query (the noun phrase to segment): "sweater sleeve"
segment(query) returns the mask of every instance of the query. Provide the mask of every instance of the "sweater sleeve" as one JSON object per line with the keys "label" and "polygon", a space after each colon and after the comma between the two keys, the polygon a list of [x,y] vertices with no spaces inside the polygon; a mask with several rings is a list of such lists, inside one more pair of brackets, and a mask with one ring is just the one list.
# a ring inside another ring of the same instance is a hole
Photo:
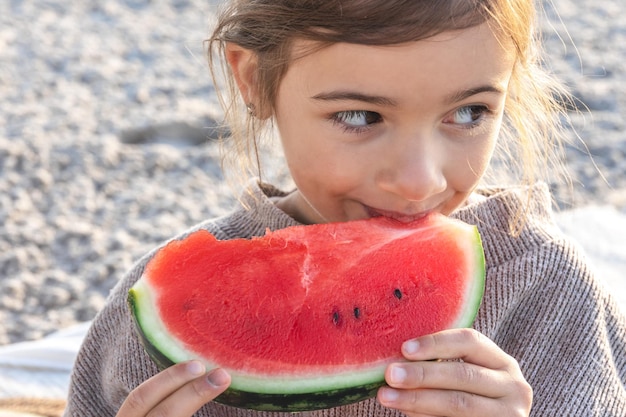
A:
{"label": "sweater sleeve", "polygon": [[144,352],[134,332],[134,325],[126,303],[126,295],[129,289],[142,274],[145,263],[140,261],[134,268],[112,291],[106,306],[94,319],[76,359],[72,375],[66,410],[64,417],[114,416],[130,391],[157,372],[156,366],[152,363]]}
{"label": "sweater sleeve", "polygon": [[495,342],[518,360],[522,369],[534,392],[533,408],[531,413],[533,417],[565,416],[606,417],[626,416],[626,325],[624,317],[615,302],[602,285],[596,281],[576,248],[566,242],[549,242],[534,253],[528,254],[517,268],[530,276],[529,284],[504,317],[494,338]]}

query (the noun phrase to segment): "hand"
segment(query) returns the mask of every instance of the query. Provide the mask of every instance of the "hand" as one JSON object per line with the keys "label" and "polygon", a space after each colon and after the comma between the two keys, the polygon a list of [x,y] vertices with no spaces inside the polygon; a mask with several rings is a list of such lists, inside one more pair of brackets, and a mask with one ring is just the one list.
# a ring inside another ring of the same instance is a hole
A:
{"label": "hand", "polygon": [[[381,388],[378,393],[378,400],[382,405],[400,410],[409,416],[482,417],[495,416],[499,417],[520,416],[528,417],[532,402],[532,389],[524,378],[516,360],[504,352],[492,341],[477,331],[470,329],[452,329],[405,342],[402,347],[403,356],[411,362],[390,364],[384,375],[389,386]],[[462,359],[462,362],[445,361],[447,359]],[[440,358],[444,361],[432,361]]]}
{"label": "hand", "polygon": [[226,389],[230,383],[230,377],[223,369],[216,369],[206,374],[204,365],[197,361],[190,361],[170,367],[144,382],[131,392],[118,412],[117,417],[131,417],[152,415],[163,417],[167,416],[176,417],[190,417],[207,402],[211,401]]}

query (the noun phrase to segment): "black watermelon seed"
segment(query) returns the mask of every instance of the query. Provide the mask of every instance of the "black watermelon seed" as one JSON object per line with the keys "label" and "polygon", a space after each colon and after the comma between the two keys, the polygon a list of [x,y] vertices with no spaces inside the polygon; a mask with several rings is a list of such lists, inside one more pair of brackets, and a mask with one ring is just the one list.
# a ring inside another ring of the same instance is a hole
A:
{"label": "black watermelon seed", "polygon": [[396,288],[394,291],[394,296],[398,299],[402,299],[403,294],[402,294],[401,290]]}
{"label": "black watermelon seed", "polygon": [[357,307],[355,307],[353,313],[354,311],[354,314],[355,318],[359,319],[361,315],[360,309]]}
{"label": "black watermelon seed", "polygon": [[337,326],[340,325],[341,317],[339,312],[338,311],[334,311],[332,317],[333,324]]}

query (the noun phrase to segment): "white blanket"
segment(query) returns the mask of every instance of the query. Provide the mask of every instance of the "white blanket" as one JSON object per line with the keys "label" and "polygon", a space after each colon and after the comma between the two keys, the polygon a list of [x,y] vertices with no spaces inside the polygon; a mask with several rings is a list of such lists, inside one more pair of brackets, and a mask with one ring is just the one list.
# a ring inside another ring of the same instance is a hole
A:
{"label": "white blanket", "polygon": [[589,206],[559,213],[556,218],[558,224],[564,232],[578,242],[588,257],[589,264],[593,267],[599,280],[605,284],[608,289],[617,300],[623,311],[626,315],[626,215],[611,206]]}
{"label": "white blanket", "polygon": [[85,333],[90,323],[86,322],[51,334],[40,340],[13,344],[0,347],[0,398],[19,397],[66,398],[71,370]]}

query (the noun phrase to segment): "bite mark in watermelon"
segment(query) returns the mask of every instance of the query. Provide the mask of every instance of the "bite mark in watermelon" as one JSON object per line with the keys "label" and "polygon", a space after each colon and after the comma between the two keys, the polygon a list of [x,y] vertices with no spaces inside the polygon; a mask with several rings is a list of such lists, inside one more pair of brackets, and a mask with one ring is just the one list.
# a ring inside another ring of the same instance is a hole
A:
{"label": "bite mark in watermelon", "polygon": [[189,359],[201,359],[208,368],[222,367],[232,375],[232,385],[216,401],[239,407],[263,410],[298,411],[333,407],[370,398],[384,382],[384,370],[389,363],[403,360],[400,349],[402,341],[446,329],[472,326],[483,295],[485,271],[483,250],[477,228],[442,215],[433,214],[410,224],[404,224],[383,217],[358,221],[292,227],[271,232],[262,237],[219,241],[205,230],[196,231],[184,239],[171,241],[150,260],[141,278],[129,292],[129,301],[139,334],[148,353],[161,369]]}

